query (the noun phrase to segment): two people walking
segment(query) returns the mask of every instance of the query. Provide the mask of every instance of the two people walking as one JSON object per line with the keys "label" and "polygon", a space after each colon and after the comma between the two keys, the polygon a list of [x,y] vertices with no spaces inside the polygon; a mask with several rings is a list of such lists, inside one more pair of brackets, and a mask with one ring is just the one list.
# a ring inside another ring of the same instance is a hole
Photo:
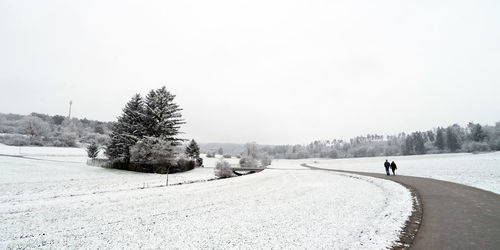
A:
{"label": "two people walking", "polygon": [[394,161],[393,160],[390,164],[386,158],[386,160],[384,164],[385,169],[386,171],[386,175],[389,176],[390,176],[390,174],[389,167],[392,171],[393,175],[395,175],[395,171],[397,168],[397,167]]}

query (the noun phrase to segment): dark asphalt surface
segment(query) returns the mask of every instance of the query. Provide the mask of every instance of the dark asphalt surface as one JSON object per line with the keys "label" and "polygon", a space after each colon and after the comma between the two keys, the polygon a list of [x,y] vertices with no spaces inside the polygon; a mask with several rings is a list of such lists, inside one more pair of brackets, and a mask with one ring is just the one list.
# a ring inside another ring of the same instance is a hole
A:
{"label": "dark asphalt surface", "polygon": [[[487,191],[459,184],[449,182],[426,178],[406,176],[387,176],[383,174],[345,171],[338,171],[386,179],[413,187],[419,194],[421,198],[423,207],[423,219],[411,249],[424,249],[428,250],[437,249],[500,249],[500,195]],[[338,170],[323,169],[321,170],[336,171]],[[381,167],[381,172],[385,171]]]}

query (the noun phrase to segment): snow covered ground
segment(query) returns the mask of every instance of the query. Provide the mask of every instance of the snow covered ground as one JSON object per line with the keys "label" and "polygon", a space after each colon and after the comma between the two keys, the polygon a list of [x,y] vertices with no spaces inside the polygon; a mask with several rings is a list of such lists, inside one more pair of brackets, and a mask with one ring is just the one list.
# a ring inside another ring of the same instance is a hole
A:
{"label": "snow covered ground", "polygon": [[492,152],[494,153],[472,154],[449,154],[429,155],[411,156],[379,157],[329,160],[321,159],[312,159],[304,160],[304,162],[316,167],[344,170],[381,173],[385,172],[383,165],[386,158],[390,161],[395,161],[398,167],[396,174],[433,178],[467,185],[486,190],[500,194],[500,152]]}
{"label": "snow covered ground", "polygon": [[[85,150],[77,148],[59,148],[21,147],[22,154],[18,153],[18,147],[11,147],[0,144],[0,154],[19,155],[29,158],[4,157],[0,155],[0,202],[9,201],[21,201],[43,199],[66,196],[78,196],[96,193],[103,193],[163,186],[166,186],[166,175],[142,173],[90,166],[86,165],[87,156]],[[169,185],[211,180],[216,178],[212,168],[197,168],[188,172],[169,175]]]}
{"label": "snow covered ground", "polygon": [[[137,173],[87,166],[81,163],[26,159],[0,156],[0,236],[0,248],[157,248],[215,248],[220,249],[239,248],[310,248],[345,249],[384,249],[394,244],[401,228],[411,212],[411,195],[404,187],[392,182],[373,178],[311,170],[300,167],[301,161],[278,160],[272,163],[273,168],[256,174],[215,181],[164,187],[165,175]],[[171,180],[201,179],[213,177],[213,168],[206,167],[183,173],[170,175]],[[60,154],[46,153],[57,160],[70,154],[72,149]],[[204,159],[207,166],[215,163],[215,159]]]}
{"label": "snow covered ground", "polygon": [[[34,158],[48,160],[68,162],[75,162],[84,163],[88,160],[86,151],[82,148],[58,147],[45,147],[25,146],[21,147],[9,146],[0,143],[0,154],[22,156],[30,158]],[[100,157],[103,155],[100,153]]]}

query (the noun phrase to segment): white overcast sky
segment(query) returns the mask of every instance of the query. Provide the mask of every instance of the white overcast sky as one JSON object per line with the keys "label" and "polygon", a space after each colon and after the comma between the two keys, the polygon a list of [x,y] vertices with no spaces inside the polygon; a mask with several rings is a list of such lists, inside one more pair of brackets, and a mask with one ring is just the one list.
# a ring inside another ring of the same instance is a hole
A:
{"label": "white overcast sky", "polygon": [[0,112],[26,114],[33,112],[67,115],[69,100],[73,100],[73,116],[114,122],[127,101],[136,93],[146,94],[150,89],[166,86],[176,97],[187,123],[182,128],[187,138],[194,138],[201,142],[239,142],[255,141],[262,144],[305,143],[317,139],[348,138],[369,133],[388,134],[421,130],[458,123],[462,125],[470,121],[491,125],[500,120],[500,0],[407,1],[335,1],[295,0],[273,1],[202,0],[182,1],[90,1],[48,1],[0,0]]}

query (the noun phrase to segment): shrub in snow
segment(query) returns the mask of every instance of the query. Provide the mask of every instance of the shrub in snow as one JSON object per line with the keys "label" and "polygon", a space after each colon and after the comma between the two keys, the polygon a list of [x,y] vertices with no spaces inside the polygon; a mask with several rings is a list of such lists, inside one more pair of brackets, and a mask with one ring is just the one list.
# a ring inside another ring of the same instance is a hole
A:
{"label": "shrub in snow", "polygon": [[181,158],[177,160],[173,160],[170,162],[150,164],[152,163],[142,163],[132,162],[127,164],[120,162],[116,161],[109,164],[105,167],[134,171],[152,173],[164,174],[182,172],[194,169],[195,165],[196,164],[194,160]]}
{"label": "shrub in snow", "polygon": [[231,158],[231,155],[229,154],[224,154],[223,157],[226,158]]}
{"label": "shrub in snow", "polygon": [[240,166],[244,168],[257,168],[259,166],[258,162],[255,158],[249,157],[242,157],[239,162]]}
{"label": "shrub in snow", "polygon": [[196,165],[195,160],[182,158],[178,159],[175,159],[176,151],[175,153],[175,148],[172,143],[165,140],[154,137],[145,137],[137,142],[135,145],[130,148],[130,163],[126,164],[121,162],[114,162],[111,167],[135,171],[159,173],[160,174],[171,173],[187,171],[193,169]]}
{"label": "shrub in snow", "polygon": [[92,159],[96,158],[98,155],[100,150],[99,147],[96,142],[92,142],[92,143],[88,145],[86,149],[88,157]]}
{"label": "shrub in snow", "polygon": [[217,177],[222,178],[226,178],[233,177],[233,175],[234,175],[229,163],[226,161],[222,160],[218,162],[217,162],[214,170],[216,178]]}
{"label": "shrub in snow", "polygon": [[271,161],[272,161],[271,157],[267,154],[262,154],[260,157],[261,166],[265,167],[271,165]]}
{"label": "shrub in snow", "polygon": [[199,167],[203,167],[203,158],[199,157],[197,157],[195,161],[196,161],[196,166]]}
{"label": "shrub in snow", "polygon": [[215,157],[215,153],[211,152],[208,152],[206,155],[207,158],[214,158]]}
{"label": "shrub in snow", "polygon": [[257,155],[258,152],[256,143],[247,143],[239,161],[240,166],[246,168],[255,168],[259,166]]}
{"label": "shrub in snow", "polygon": [[177,164],[174,170],[175,171],[170,171],[170,173],[177,172],[182,172],[194,169],[196,165],[195,161],[191,159],[187,159],[181,158],[182,159],[178,159]]}
{"label": "shrub in snow", "polygon": [[137,143],[130,148],[130,162],[134,163],[145,164],[172,164],[175,157],[174,152],[172,145],[168,142],[164,140],[158,138],[152,137],[146,137],[136,142]]}

